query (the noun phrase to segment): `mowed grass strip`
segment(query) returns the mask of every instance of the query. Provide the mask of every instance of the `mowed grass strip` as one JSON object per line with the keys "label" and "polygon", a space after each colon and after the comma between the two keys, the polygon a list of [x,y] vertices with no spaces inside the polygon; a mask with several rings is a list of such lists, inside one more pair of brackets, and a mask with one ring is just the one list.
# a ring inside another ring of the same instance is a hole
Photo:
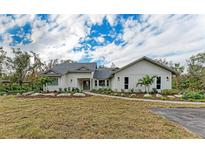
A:
{"label": "mowed grass strip", "polygon": [[205,107],[205,105],[182,105],[157,103],[153,103],[130,101],[118,99],[98,97],[74,98],[18,98],[14,96],[6,96],[4,97],[0,97],[0,138],[104,138],[108,139],[113,138],[136,138],[134,139],[143,138],[197,138],[199,137],[187,131],[180,126],[163,118],[156,114],[153,113],[148,109],[156,107]]}

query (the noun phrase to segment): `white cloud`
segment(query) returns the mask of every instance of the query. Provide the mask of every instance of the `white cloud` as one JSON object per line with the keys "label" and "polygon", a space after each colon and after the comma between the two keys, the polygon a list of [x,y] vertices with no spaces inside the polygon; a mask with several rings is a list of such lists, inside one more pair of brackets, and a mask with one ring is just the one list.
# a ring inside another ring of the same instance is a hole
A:
{"label": "white cloud", "polygon": [[[32,30],[31,35],[26,36],[31,39],[33,43],[25,45],[22,45],[22,43],[16,45],[16,47],[20,47],[25,50],[32,50],[35,52],[39,53],[41,57],[45,60],[58,58],[61,59],[72,59],[76,61],[80,60],[84,55],[85,57],[85,52],[75,52],[71,50],[79,44],[80,39],[84,39],[89,32],[89,27],[84,25],[86,22],[91,25],[94,24],[102,24],[103,18],[108,18],[110,24],[114,25],[114,19],[115,15],[50,15],[48,19],[49,24],[46,20],[42,20],[38,17],[34,15],[16,15],[14,20],[11,16],[0,16],[0,26],[4,28],[0,28],[0,34],[3,34],[3,41],[2,45],[8,47],[11,42],[13,41],[10,34],[5,31],[16,26],[21,26],[25,25],[28,21],[32,26]],[[104,41],[103,38],[98,38],[99,41]]]}
{"label": "white cloud", "polygon": [[[11,17],[7,17],[8,21],[1,32],[3,33],[3,41],[4,39],[3,45],[8,47],[11,42],[11,35],[8,33],[6,33],[7,30],[17,25],[22,27],[26,22],[30,22],[32,25],[32,32],[30,36],[26,36],[31,38],[32,42],[33,43],[25,45],[19,44],[15,47],[20,47],[25,50],[32,50],[35,52],[40,53],[40,57],[41,57],[45,60],[57,58],[64,59],[68,59],[79,60],[83,57],[84,53],[83,52],[79,53],[75,52],[71,50],[74,46],[78,44],[80,39],[86,37],[88,30],[85,25],[85,21],[87,20],[87,17],[79,15],[51,15],[49,18],[49,23],[43,20],[41,20],[35,16],[27,15],[19,16],[17,15],[15,20],[11,19]],[[6,17],[1,15],[1,18],[5,18],[4,21],[6,21]]]}
{"label": "white cloud", "polygon": [[205,47],[205,28],[204,15],[177,15],[173,16],[167,15],[146,15],[142,17],[140,22],[138,21],[129,19],[123,23],[124,27],[124,31],[122,37],[127,44],[124,46],[118,46],[113,43],[106,46],[96,48],[96,51],[91,53],[90,56],[95,60],[100,59],[104,55],[106,55],[105,59],[108,66],[113,62],[118,66],[122,66],[127,64],[142,56],[148,56],[154,58],[160,57],[164,57],[175,62],[179,62],[179,59],[183,61],[187,58],[194,53],[202,52]]}
{"label": "white cloud", "polygon": [[[114,43],[108,44],[105,46],[96,47],[95,51],[87,52],[94,62],[95,61],[104,59],[109,67],[113,61],[118,66],[122,66],[142,56],[147,56],[155,58],[160,58],[158,57],[166,58],[175,62],[185,62],[185,60],[193,54],[201,52],[205,49],[205,15],[142,15],[140,20],[134,20],[130,18],[121,20],[124,28],[123,33],[117,36],[122,39],[127,43],[123,46],[119,46]],[[24,45],[21,43],[16,46],[28,51],[32,50],[40,55],[45,60],[57,58],[62,59],[71,59],[77,61],[84,57],[87,53],[82,50],[78,52],[73,51],[73,48],[79,45],[80,40],[90,39],[86,37],[90,32],[90,26],[93,24],[97,24],[101,25],[105,17],[111,25],[115,25],[117,21],[116,15],[50,15],[48,21],[42,20],[38,17],[34,15],[15,15],[15,20],[10,16],[0,16],[0,33],[3,37],[3,40],[0,44],[1,45],[8,49],[10,43],[13,41],[11,35],[6,31],[9,29],[16,26],[24,26],[27,22],[31,23],[32,29],[31,35],[28,34],[26,37],[32,40],[31,44]],[[98,42],[106,42],[103,35],[96,38]]]}

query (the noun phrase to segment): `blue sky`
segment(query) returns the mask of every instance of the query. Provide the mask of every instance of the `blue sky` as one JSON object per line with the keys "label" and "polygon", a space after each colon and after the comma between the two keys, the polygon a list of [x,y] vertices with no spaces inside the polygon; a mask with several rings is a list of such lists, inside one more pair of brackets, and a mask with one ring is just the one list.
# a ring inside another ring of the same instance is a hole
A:
{"label": "blue sky", "polygon": [[11,47],[19,47],[27,51],[33,51],[39,54],[43,60],[53,59],[57,58],[62,59],[70,59],[81,62],[95,62],[109,66],[113,62],[120,67],[134,60],[143,56],[148,56],[152,58],[163,58],[184,64],[186,59],[195,54],[205,51],[205,15],[138,15],[134,14],[118,15],[52,15],[40,14],[38,15],[0,15],[0,46],[2,46],[9,51]]}

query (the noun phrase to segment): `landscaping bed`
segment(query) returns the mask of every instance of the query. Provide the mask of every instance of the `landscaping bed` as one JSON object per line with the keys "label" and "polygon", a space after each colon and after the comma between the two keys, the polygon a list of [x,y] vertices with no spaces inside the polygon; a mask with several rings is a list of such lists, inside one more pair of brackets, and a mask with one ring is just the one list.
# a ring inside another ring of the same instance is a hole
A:
{"label": "landscaping bed", "polygon": [[167,90],[162,90],[161,93],[151,92],[148,94],[149,93],[137,92],[115,92],[110,89],[100,89],[96,90],[93,90],[92,92],[100,94],[104,94],[113,96],[117,96],[133,98],[147,99],[160,100],[178,101],[183,101],[200,102],[205,102],[205,94],[202,92],[187,92],[181,93],[175,90],[171,90],[165,89]]}
{"label": "landscaping bed", "polygon": [[91,95],[87,94],[86,94],[82,92],[82,90],[72,87],[74,88],[59,88],[59,90],[57,91],[49,92],[51,91],[46,91],[46,92],[39,89],[36,89],[34,90],[23,87],[13,87],[15,86],[8,88],[4,88],[0,89],[0,96],[14,95],[18,97],[25,98],[61,98],[59,97],[66,98],[71,98],[76,97],[80,98],[83,97],[87,97]]}
{"label": "landscaping bed", "polygon": [[[39,94],[37,95],[25,95],[21,94],[23,95],[19,95],[16,97],[25,98],[82,98],[91,96],[91,95],[83,93],[38,93]],[[38,94],[36,93],[34,93],[34,94]]]}

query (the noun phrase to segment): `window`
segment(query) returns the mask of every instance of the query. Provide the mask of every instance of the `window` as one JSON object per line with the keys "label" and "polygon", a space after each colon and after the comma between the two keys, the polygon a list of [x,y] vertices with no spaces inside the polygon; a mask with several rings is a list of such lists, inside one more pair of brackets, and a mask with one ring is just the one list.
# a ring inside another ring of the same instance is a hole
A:
{"label": "window", "polygon": [[107,80],[107,86],[109,86],[109,80]]}
{"label": "window", "polygon": [[120,77],[116,78],[119,80],[117,81],[120,81]]}
{"label": "window", "polygon": [[72,84],[72,79],[70,81]]}
{"label": "window", "polygon": [[97,80],[95,80],[95,86],[97,86]]}
{"label": "window", "polygon": [[52,82],[50,83],[48,83],[48,85],[53,86],[57,86],[58,84],[58,78],[52,78]]}
{"label": "window", "polygon": [[156,85],[156,89],[161,89],[161,77],[157,77]]}
{"label": "window", "polygon": [[128,77],[124,77],[124,89],[128,89],[129,88],[128,84],[129,86],[129,78]]}
{"label": "window", "polygon": [[169,81],[169,77],[167,75],[166,80]]}
{"label": "window", "polygon": [[105,80],[99,80],[99,86],[105,86]]}

